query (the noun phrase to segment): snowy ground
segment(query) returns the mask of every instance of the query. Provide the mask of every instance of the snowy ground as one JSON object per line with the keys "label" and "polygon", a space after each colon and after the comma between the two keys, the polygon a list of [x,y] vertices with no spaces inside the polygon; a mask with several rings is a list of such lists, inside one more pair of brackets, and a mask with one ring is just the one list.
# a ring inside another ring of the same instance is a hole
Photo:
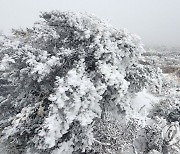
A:
{"label": "snowy ground", "polygon": [[148,118],[149,111],[153,108],[154,105],[158,103],[160,98],[156,97],[148,92],[145,88],[144,90],[138,93],[137,94],[135,98],[131,101],[130,105],[133,110],[129,112],[131,112],[131,115],[135,116],[132,118],[138,119],[142,126],[150,125],[150,118]]}
{"label": "snowy ground", "polygon": [[153,66],[161,68],[163,73],[168,74],[176,75],[176,76],[180,78],[180,73],[179,74],[175,74],[179,71],[180,72],[180,48],[179,51],[163,51],[159,52],[157,51],[151,50],[143,54],[145,62],[144,63],[144,64]]}

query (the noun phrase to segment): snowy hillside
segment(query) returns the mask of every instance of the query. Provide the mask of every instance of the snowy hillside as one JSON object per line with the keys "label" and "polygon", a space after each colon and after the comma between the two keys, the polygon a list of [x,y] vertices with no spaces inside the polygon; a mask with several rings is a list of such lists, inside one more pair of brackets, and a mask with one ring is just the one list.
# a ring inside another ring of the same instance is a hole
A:
{"label": "snowy hillside", "polygon": [[168,61],[161,61],[158,54],[152,54],[145,51],[138,37],[124,30],[117,29],[103,21],[91,15],[80,13],[51,11],[53,12],[45,12],[41,14],[41,21],[35,24],[34,27],[23,30],[13,30],[13,37],[9,38],[2,35],[0,39],[0,128],[2,144],[0,146],[0,150],[4,150],[8,153],[31,154],[157,154],[155,153],[166,154],[171,153],[176,154],[180,153],[180,125],[180,100],[178,76],[177,69],[171,77],[161,70],[164,66],[168,67],[170,62],[175,62],[176,67],[179,67],[179,53],[175,56],[168,56]]}

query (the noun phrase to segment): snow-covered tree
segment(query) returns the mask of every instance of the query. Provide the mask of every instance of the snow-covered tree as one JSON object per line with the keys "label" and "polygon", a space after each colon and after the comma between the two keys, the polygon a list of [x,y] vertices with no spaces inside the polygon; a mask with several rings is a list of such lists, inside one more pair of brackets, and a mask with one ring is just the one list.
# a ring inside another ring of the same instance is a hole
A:
{"label": "snow-covered tree", "polygon": [[129,145],[131,152],[136,152],[134,145],[137,131],[142,126],[131,112],[133,110],[131,104],[136,94],[146,88],[150,91],[158,93],[160,89],[161,85],[157,70],[153,69],[149,66],[145,66],[138,63],[139,58],[144,51],[139,38],[129,33],[125,30],[119,30],[91,15],[78,13],[53,11],[41,14],[42,21],[35,24],[33,28],[22,30],[13,30],[14,38],[10,39],[1,39],[0,46],[0,77],[0,85],[6,87],[0,95],[0,125],[3,130],[3,139],[11,143],[19,149],[19,153],[34,154],[68,154],[93,153],[119,153],[127,150]]}

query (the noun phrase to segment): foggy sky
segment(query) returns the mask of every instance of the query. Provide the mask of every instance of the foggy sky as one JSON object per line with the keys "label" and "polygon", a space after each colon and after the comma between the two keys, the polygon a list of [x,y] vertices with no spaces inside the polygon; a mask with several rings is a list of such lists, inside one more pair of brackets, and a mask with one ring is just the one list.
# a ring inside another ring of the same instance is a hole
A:
{"label": "foggy sky", "polygon": [[142,42],[146,45],[163,45],[180,46],[180,0],[0,0],[0,30],[4,30],[4,33],[9,33],[11,28],[19,28],[32,27],[34,22],[39,20],[40,11],[49,11],[53,10],[83,12],[87,12],[96,15],[96,16],[109,21],[113,25],[118,28],[125,28],[129,31],[138,35],[142,38]]}

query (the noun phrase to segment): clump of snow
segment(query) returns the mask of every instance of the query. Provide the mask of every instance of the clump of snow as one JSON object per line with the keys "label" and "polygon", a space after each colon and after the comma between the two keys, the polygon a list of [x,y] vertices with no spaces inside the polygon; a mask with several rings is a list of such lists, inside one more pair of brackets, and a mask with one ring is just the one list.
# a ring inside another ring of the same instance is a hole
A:
{"label": "clump of snow", "polygon": [[158,104],[161,98],[155,96],[150,93],[149,93],[147,89],[143,89],[143,91],[139,92],[135,95],[134,99],[131,100],[129,104],[129,108],[127,110],[127,118],[133,118],[138,119],[139,124],[143,127],[147,125],[151,125],[151,118],[148,117],[149,113],[154,107],[157,103]]}

